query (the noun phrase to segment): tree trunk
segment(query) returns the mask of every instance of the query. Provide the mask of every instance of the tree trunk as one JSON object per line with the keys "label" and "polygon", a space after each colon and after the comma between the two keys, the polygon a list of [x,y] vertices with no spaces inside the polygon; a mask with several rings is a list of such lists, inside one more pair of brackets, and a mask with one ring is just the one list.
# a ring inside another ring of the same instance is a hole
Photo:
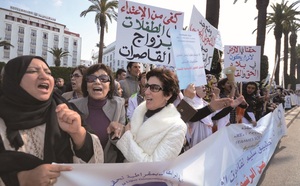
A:
{"label": "tree trunk", "polygon": [[[218,28],[219,20],[220,4],[220,0],[206,0],[206,18],[209,23],[217,29]],[[217,72],[214,68],[218,66],[220,66],[219,61],[219,55],[214,55],[212,61],[211,72],[215,74],[218,78],[220,72]],[[220,53],[217,49],[214,49],[214,54],[217,53],[217,54]]]}
{"label": "tree trunk", "polygon": [[287,72],[288,70],[288,52],[289,54],[288,49],[288,36],[289,32],[288,31],[284,31],[284,68],[283,72],[284,78],[284,87],[287,88],[287,86],[290,82],[289,83],[288,78],[289,80]]}
{"label": "tree trunk", "polygon": [[209,23],[216,28],[218,28],[219,20],[220,4],[220,0],[206,0],[206,18]]}
{"label": "tree trunk", "polygon": [[[279,75],[281,59],[280,60],[281,54],[280,55],[281,46],[281,42],[282,32],[283,28],[281,24],[277,25],[276,25],[274,29],[274,34],[276,41],[275,59],[276,61],[276,58],[278,60],[277,69],[274,65],[274,68],[276,68],[275,75],[275,81],[278,86],[281,82],[279,82]],[[276,57],[277,55],[277,58]]]}
{"label": "tree trunk", "polygon": [[298,81],[296,82],[300,83],[300,58],[297,58],[297,79]]}
{"label": "tree trunk", "polygon": [[100,26],[101,30],[100,31],[100,39],[99,46],[98,59],[98,63],[102,63],[103,54],[104,38],[104,27],[106,26]]}
{"label": "tree trunk", "polygon": [[60,59],[57,58],[57,60],[56,58],[54,62],[56,67],[60,67],[61,63]]}
{"label": "tree trunk", "polygon": [[295,76],[295,72],[297,60],[296,46],[297,42],[297,34],[293,31],[290,36],[290,40],[291,52],[291,56],[290,60],[291,58],[290,65],[290,76],[293,77]]}
{"label": "tree trunk", "polygon": [[256,44],[257,46],[261,46],[261,56],[265,55],[264,54],[265,39],[266,31],[266,24],[267,8],[269,4],[269,0],[256,0],[256,7],[258,11],[257,28],[257,35]]}
{"label": "tree trunk", "polygon": [[100,37],[99,48],[98,59],[98,63],[102,63],[104,43],[104,36],[106,21],[106,16],[103,14],[101,14],[100,17]]}

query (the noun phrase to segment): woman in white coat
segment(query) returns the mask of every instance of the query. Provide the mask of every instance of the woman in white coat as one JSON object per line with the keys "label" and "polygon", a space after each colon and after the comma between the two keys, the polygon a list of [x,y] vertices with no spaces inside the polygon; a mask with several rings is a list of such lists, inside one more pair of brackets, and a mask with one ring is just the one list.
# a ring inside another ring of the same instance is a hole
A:
{"label": "woman in white coat", "polygon": [[[166,69],[157,69],[159,68],[149,71],[146,76],[147,80],[145,95],[145,101],[140,104],[135,110],[131,119],[130,124],[126,125],[125,132],[116,144],[121,151],[128,162],[153,162],[169,160],[177,157],[181,151],[184,141],[187,128],[179,113],[173,103],[177,98],[179,91],[179,84],[174,72]],[[109,132],[113,132],[108,128]]]}

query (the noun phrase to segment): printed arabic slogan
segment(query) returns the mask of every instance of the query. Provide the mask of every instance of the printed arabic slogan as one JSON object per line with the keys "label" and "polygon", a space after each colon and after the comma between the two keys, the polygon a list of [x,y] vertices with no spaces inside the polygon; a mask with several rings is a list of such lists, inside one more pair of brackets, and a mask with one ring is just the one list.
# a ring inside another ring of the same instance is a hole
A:
{"label": "printed arabic slogan", "polygon": [[117,60],[133,61],[157,65],[175,66],[175,65],[172,59],[171,48],[172,45],[170,35],[170,29],[182,29],[183,25],[184,13],[176,11],[165,9],[128,1],[119,1],[117,29],[115,56]]}
{"label": "printed arabic slogan", "polygon": [[[193,8],[190,21],[189,30],[193,31],[198,33],[200,38],[201,49],[203,57],[203,61],[205,68],[206,69],[210,71],[211,69],[212,60],[213,56],[214,48],[216,47],[221,48],[220,46],[222,42],[221,41],[220,35],[217,29],[212,26],[202,15],[197,9],[194,5]],[[216,46],[215,47],[217,38],[218,38],[218,46]]]}
{"label": "printed arabic slogan", "polygon": [[261,47],[259,46],[226,46],[225,44],[224,51],[224,67],[226,68],[232,66],[236,67],[235,74],[235,82],[239,82],[260,81],[260,63],[261,65],[260,59]]}

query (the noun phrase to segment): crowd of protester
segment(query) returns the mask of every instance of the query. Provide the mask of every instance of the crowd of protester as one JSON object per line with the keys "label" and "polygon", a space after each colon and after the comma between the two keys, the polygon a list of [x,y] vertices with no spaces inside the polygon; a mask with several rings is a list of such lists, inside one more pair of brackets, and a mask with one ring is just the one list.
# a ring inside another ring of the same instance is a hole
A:
{"label": "crowd of protester", "polygon": [[[1,71],[0,88],[0,184],[11,185],[15,184],[26,185],[51,185],[55,183],[61,171],[71,171],[70,166],[57,165],[52,163],[111,163],[134,162],[148,162],[163,161],[173,159],[207,138],[215,132],[230,125],[244,123],[255,128],[258,120],[273,110],[280,104],[285,105],[287,95],[300,95],[299,91],[286,90],[279,86],[275,87],[264,86],[259,82],[250,82],[238,83],[225,78],[218,79],[215,75],[207,72],[206,76],[207,85],[195,86],[192,82],[184,90],[180,90],[179,85],[180,80],[172,70],[159,68],[154,68],[147,72],[140,72],[140,62],[128,62],[127,71],[119,69],[115,76],[109,67],[103,64],[97,64],[87,67],[81,65],[75,68],[70,75],[71,90],[67,91],[63,78],[54,78],[45,60],[38,56],[20,56],[9,61]],[[16,158],[22,160],[26,159],[26,163],[17,163]]]}

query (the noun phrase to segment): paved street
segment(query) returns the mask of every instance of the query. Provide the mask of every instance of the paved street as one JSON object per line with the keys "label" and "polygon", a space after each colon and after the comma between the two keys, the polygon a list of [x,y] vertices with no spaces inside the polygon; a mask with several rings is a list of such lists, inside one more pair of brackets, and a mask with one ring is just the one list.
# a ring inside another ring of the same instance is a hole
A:
{"label": "paved street", "polygon": [[258,184],[258,186],[300,186],[300,114],[299,116],[300,111],[300,107],[295,107],[288,111],[287,111],[285,116],[288,129],[287,136],[283,137],[279,143],[273,155]]}

